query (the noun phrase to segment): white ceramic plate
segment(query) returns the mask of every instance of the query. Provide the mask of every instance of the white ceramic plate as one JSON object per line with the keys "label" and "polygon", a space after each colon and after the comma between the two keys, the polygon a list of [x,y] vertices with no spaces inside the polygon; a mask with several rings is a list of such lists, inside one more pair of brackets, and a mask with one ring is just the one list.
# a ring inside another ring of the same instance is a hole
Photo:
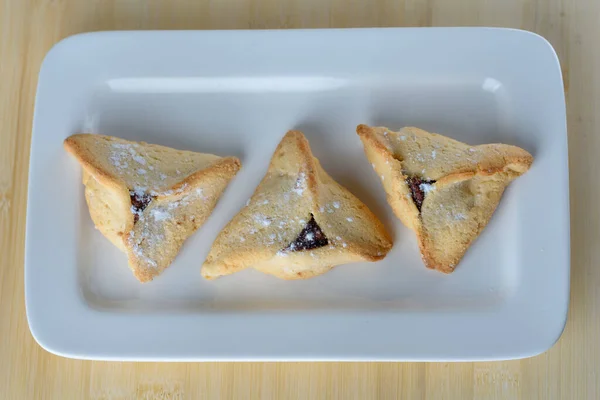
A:
{"label": "white ceramic plate", "polygon": [[[559,337],[565,324],[569,295],[569,197],[565,111],[561,72],[555,52],[543,38],[524,31],[480,28],[445,28],[437,29],[370,29],[348,30],[111,32],[77,35],[60,42],[47,55],[40,72],[33,130],[28,202],[25,275],[27,316],[33,336],[45,349],[60,355],[79,358],[125,360],[484,360],[532,356],[549,348]],[[209,282],[201,278],[199,269],[216,235],[246,202],[265,172],[271,155],[283,134],[291,128],[303,130],[327,172],[363,200],[384,222],[396,239],[394,249],[383,262],[341,266],[320,277],[304,281],[284,281],[250,270]],[[93,132],[203,152],[240,156],[244,167],[230,185],[207,223],[187,242],[173,264],[153,282],[141,285],[132,276],[124,256],[94,228],[84,200],[80,167],[62,148],[63,139],[76,132]],[[360,123],[383,125],[395,129],[411,124],[473,144],[500,142],[524,147],[536,157],[531,171],[510,185],[491,222],[450,277],[423,267],[413,234],[395,218],[385,200],[384,191],[366,159],[354,128]]]}

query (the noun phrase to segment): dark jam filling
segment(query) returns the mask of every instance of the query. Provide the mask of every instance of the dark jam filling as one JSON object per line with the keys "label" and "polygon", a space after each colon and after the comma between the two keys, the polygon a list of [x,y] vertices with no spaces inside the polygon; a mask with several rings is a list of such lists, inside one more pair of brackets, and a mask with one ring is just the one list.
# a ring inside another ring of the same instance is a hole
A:
{"label": "dark jam filling", "polygon": [[289,251],[295,251],[310,250],[328,245],[328,240],[323,232],[315,220],[312,213],[310,220],[303,229],[295,240],[287,246],[284,250]]}
{"label": "dark jam filling", "polygon": [[436,182],[432,180],[424,180],[415,176],[406,178],[406,182],[410,189],[413,201],[417,208],[420,213],[421,209],[425,197],[425,193],[421,187],[422,184],[430,185]]}
{"label": "dark jam filling", "polygon": [[139,215],[148,205],[153,199],[153,196],[145,193],[141,194],[136,192],[130,191],[130,198],[132,207],[132,211],[134,214],[134,224],[139,220]]}

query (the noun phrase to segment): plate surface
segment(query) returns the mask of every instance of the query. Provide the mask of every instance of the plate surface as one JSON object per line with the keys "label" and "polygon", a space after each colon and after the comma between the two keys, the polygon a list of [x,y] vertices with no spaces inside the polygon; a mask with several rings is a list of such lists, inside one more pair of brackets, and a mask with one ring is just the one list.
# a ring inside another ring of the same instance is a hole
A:
{"label": "plate surface", "polygon": [[[550,43],[535,34],[514,30],[482,28],[433,28],[429,29],[369,29],[345,30],[112,32],[77,35],[59,42],[47,55],[40,72],[32,139],[27,222],[25,279],[28,322],[35,339],[47,350],[67,357],[120,360],[486,360],[531,356],[546,350],[559,338],[566,320],[569,295],[569,196],[565,107],[560,66]],[[304,281],[284,281],[250,270],[209,282],[200,278],[199,269],[216,235],[246,202],[265,172],[273,150],[288,129],[303,130],[326,171],[368,205],[394,234],[395,246],[384,261],[341,266],[320,277]],[[98,133],[221,155],[236,155],[244,167],[230,185],[207,223],[187,241],[172,266],[150,284],[139,284],[128,269],[125,256],[95,230],[84,200],[80,166],[62,149],[63,139],[76,132]],[[355,128],[359,122],[398,129],[410,124],[472,144],[499,142],[521,146],[536,157],[531,170],[509,186],[491,222],[466,255],[454,274],[448,276],[426,269],[421,262],[414,235],[395,218],[385,200],[384,190],[366,159]]]}

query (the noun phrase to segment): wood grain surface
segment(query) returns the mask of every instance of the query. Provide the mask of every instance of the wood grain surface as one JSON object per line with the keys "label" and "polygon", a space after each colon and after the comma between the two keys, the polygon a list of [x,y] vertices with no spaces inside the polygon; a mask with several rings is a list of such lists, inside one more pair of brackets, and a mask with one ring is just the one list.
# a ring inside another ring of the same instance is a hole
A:
{"label": "wood grain surface", "polygon": [[[316,399],[320,398],[494,399],[600,399],[600,203],[600,156],[600,74],[600,50],[600,1],[592,0],[202,0],[0,0],[0,399],[96,399],[297,398]],[[383,26],[464,26],[512,26],[533,31],[545,36],[555,46],[562,64],[567,95],[571,189],[572,291],[568,322],[561,340],[545,354],[526,360],[491,363],[186,363],[177,364],[96,362],[69,360],[48,354],[36,344],[30,334],[25,315],[23,273],[28,164],[33,107],[37,75],[43,56],[55,42],[69,35],[86,31],[128,29],[209,29],[368,27]]]}

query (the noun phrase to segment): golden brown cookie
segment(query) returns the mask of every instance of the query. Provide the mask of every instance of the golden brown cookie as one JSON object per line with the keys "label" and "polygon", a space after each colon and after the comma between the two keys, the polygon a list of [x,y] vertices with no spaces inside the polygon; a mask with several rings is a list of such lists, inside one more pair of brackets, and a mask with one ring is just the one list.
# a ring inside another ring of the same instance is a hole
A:
{"label": "golden brown cookie", "polygon": [[137,279],[143,282],[149,281],[162,272],[175,258],[185,240],[203,224],[214,208],[221,194],[240,168],[240,161],[234,157],[223,158],[213,155],[179,150],[141,142],[133,142],[113,137],[89,134],[77,134],[65,139],[64,146],[82,165],[86,199],[92,219],[97,229],[128,256],[129,265]]}
{"label": "golden brown cookie", "polygon": [[356,130],[363,143],[366,155],[381,180],[387,195],[387,200],[395,213],[407,227],[415,231],[425,266],[447,273],[452,272],[470,245],[477,237],[489,221],[500,200],[505,188],[512,180],[526,172],[532,163],[534,158],[522,148],[501,144],[491,144],[471,146],[438,134],[430,133],[414,127],[407,127],[395,132],[383,127],[371,127],[360,124]]}
{"label": "golden brown cookie", "polygon": [[322,274],[337,265],[360,261],[374,261],[382,259],[392,247],[391,239],[381,223],[365,205],[347,190],[332,179],[322,168],[319,162],[312,154],[307,140],[300,131],[290,131],[284,137],[274,153],[266,175],[247,204],[218,235],[204,264],[201,273],[206,279],[212,279],[248,268],[253,268],[284,279],[303,279]]}

